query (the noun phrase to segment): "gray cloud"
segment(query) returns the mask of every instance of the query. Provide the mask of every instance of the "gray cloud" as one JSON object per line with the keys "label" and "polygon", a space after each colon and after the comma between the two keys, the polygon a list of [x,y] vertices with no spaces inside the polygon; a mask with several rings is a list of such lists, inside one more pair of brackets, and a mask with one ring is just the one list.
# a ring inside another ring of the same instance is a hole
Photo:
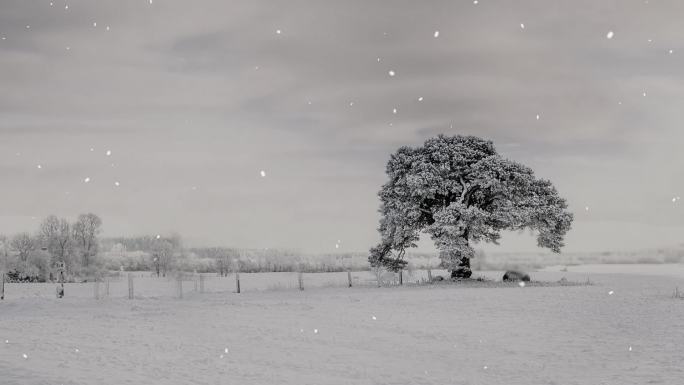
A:
{"label": "gray cloud", "polygon": [[[346,249],[363,250],[377,240],[377,191],[383,182],[385,161],[399,145],[417,145],[434,134],[473,134],[493,139],[501,154],[531,166],[539,175],[552,180],[579,215],[568,241],[568,249],[601,249],[676,243],[684,209],[670,200],[684,191],[682,143],[682,45],[682,2],[562,1],[417,1],[205,1],[192,4],[175,0],[148,2],[139,0],[69,1],[69,11],[62,2],[7,0],[0,4],[0,93],[0,172],[3,178],[0,199],[5,204],[0,231],[13,232],[36,225],[30,217],[54,213],[73,216],[86,209],[103,215],[108,234],[181,232],[194,242],[252,247],[285,247],[330,251],[339,238]],[[530,239],[511,237],[503,246],[513,249],[535,247]],[[643,237],[624,236],[641,230]]]}

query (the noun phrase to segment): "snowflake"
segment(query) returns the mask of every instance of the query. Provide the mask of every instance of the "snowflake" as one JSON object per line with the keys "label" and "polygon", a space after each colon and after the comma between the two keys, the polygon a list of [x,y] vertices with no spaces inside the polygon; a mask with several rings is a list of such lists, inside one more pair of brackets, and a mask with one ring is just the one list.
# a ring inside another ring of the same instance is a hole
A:
{"label": "snowflake", "polygon": [[422,96],[418,98],[419,103],[421,101],[423,101],[423,97]]}
{"label": "snowflake", "polygon": [[394,77],[395,75],[395,71],[393,70],[389,70],[388,73],[390,77]]}
{"label": "snowflake", "polygon": [[372,320],[377,320],[376,316],[373,315],[372,318]]}
{"label": "snowflake", "polygon": [[93,27],[97,27],[97,22],[93,22]]}
{"label": "snowflake", "polygon": [[393,108],[393,114],[397,114],[397,108]]}
{"label": "snowflake", "polygon": [[354,105],[354,102],[352,101],[348,103],[350,104],[349,105],[350,107]]}
{"label": "snowflake", "polygon": [[522,23],[520,23],[520,27],[521,29],[525,29],[525,25]]}
{"label": "snowflake", "polygon": [[525,282],[521,281],[518,285],[522,288],[523,287],[525,287]]}
{"label": "snowflake", "polygon": [[156,239],[160,239],[161,237],[158,233],[156,236]]}
{"label": "snowflake", "polygon": [[276,34],[280,34],[283,32],[279,29],[277,29],[276,32]]}
{"label": "snowflake", "polygon": [[339,249],[339,244],[336,244],[335,247],[337,249]]}
{"label": "snowflake", "polygon": [[226,347],[224,350],[225,353],[227,354],[229,351],[230,350]]}
{"label": "snowflake", "polygon": [[91,181],[90,177],[86,177],[84,180],[84,183],[89,183]]}
{"label": "snowflake", "polygon": [[647,96],[647,92],[645,91],[641,94],[645,97]]}
{"label": "snowflake", "polygon": [[614,33],[612,30],[610,31],[606,34],[606,38],[608,39],[612,39],[614,37]]}
{"label": "snowflake", "polygon": [[673,54],[674,50],[672,49],[671,48],[668,52],[670,53],[668,54]]}
{"label": "snowflake", "polygon": [[474,0],[473,3],[474,4],[476,5],[480,2],[478,0]]}
{"label": "snowflake", "polygon": [[613,295],[614,294],[614,290],[613,292],[612,290],[608,292],[609,295]]}
{"label": "snowflake", "polygon": [[30,25],[26,25],[26,29],[30,29]]}
{"label": "snowflake", "polygon": [[540,120],[540,116],[538,113],[536,116],[536,120]]}
{"label": "snowflake", "polygon": [[585,211],[589,211],[589,206],[585,206]]}
{"label": "snowflake", "polygon": [[121,186],[120,185],[120,182],[116,181],[115,183],[114,181],[114,185],[117,187]]}
{"label": "snowflake", "polygon": [[106,156],[111,156],[112,152],[111,150],[107,150],[106,152]]}
{"label": "snowflake", "polygon": [[437,30],[435,31],[433,36],[436,38],[438,38],[440,33],[439,30]]}
{"label": "snowflake", "polygon": [[109,31],[110,30],[110,26],[106,26],[106,31]]}
{"label": "snowflake", "polygon": [[632,349],[632,347],[631,344],[628,348],[628,352],[629,350],[631,353]]}
{"label": "snowflake", "polygon": [[314,329],[314,334],[318,334],[318,329]]}
{"label": "snowflake", "polygon": [[261,170],[260,173],[261,177],[265,177],[266,176],[266,172],[263,170]]}
{"label": "snowflake", "polygon": [[[38,164],[37,167],[38,169],[42,169],[42,165],[40,164]],[[673,200],[674,202],[674,199]]]}
{"label": "snowflake", "polygon": [[24,353],[22,356],[24,359],[28,359],[28,355]]}

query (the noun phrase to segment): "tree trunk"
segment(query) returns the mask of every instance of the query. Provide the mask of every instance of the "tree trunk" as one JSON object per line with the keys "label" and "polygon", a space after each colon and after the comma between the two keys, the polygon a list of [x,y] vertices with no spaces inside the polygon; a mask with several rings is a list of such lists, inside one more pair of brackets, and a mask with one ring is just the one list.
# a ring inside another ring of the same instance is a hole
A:
{"label": "tree trunk", "polygon": [[472,271],[470,267],[470,257],[466,256],[461,256],[458,260],[458,264],[456,268],[451,272],[451,279],[463,279],[470,278],[472,274]]}

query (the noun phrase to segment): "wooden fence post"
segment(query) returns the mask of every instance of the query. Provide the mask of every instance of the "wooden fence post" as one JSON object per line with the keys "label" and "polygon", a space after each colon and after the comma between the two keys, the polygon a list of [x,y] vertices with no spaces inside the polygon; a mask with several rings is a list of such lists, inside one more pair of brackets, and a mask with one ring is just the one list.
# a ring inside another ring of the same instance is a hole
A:
{"label": "wooden fence post", "polygon": [[204,293],[205,289],[204,284],[205,280],[205,276],[202,274],[201,273],[199,277],[200,279],[200,293]]}
{"label": "wooden fence post", "polygon": [[431,283],[433,282],[432,278],[432,274],[431,269],[428,269],[427,273],[428,277],[428,282]]}
{"label": "wooden fence post", "polygon": [[236,276],[235,274],[236,280],[236,293],[240,294],[239,293],[241,292],[240,287],[240,275],[239,271],[236,271]]}
{"label": "wooden fence post", "polygon": [[399,270],[399,285],[403,285],[403,270]]}
{"label": "wooden fence post", "polygon": [[300,272],[298,272],[298,276],[299,290],[304,290],[303,279],[303,274],[300,270]]}
{"label": "wooden fence post", "polygon": [[94,282],[94,298],[95,300],[99,300],[100,298],[100,293],[99,295],[100,289],[100,284],[99,280],[96,279]]}
{"label": "wooden fence post", "polygon": [[109,289],[110,283],[108,277],[105,281],[105,295],[108,299],[110,294]]}
{"label": "wooden fence post", "polygon": [[352,288],[352,280],[351,271],[348,271],[348,287]]}
{"label": "wooden fence post", "polygon": [[197,292],[198,290],[198,278],[196,273],[193,277],[194,291]]}
{"label": "wooden fence post", "polygon": [[183,284],[182,275],[179,275],[177,278],[177,288],[179,300],[183,298]]}
{"label": "wooden fence post", "polygon": [[133,277],[132,273],[128,273],[128,298],[130,299],[134,299],[134,284]]}
{"label": "wooden fence post", "polygon": [[1,275],[0,282],[0,300],[4,300],[4,290],[5,278],[5,274],[3,271],[0,275]]}

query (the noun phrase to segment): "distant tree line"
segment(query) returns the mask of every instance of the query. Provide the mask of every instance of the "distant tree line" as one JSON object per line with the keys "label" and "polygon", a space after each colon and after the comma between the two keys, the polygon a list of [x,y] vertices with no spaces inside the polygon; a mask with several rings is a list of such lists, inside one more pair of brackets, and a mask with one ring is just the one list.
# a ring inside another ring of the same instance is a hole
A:
{"label": "distant tree line", "polygon": [[17,280],[28,281],[43,281],[54,278],[58,275],[57,269],[63,266],[65,275],[72,278],[76,276],[80,277],[97,275],[101,269],[101,265],[96,258],[99,250],[98,237],[102,230],[102,220],[94,213],[80,214],[73,223],[67,219],[51,215],[44,219],[34,233],[26,232],[19,233],[12,236],[0,235],[0,245],[1,269]]}

